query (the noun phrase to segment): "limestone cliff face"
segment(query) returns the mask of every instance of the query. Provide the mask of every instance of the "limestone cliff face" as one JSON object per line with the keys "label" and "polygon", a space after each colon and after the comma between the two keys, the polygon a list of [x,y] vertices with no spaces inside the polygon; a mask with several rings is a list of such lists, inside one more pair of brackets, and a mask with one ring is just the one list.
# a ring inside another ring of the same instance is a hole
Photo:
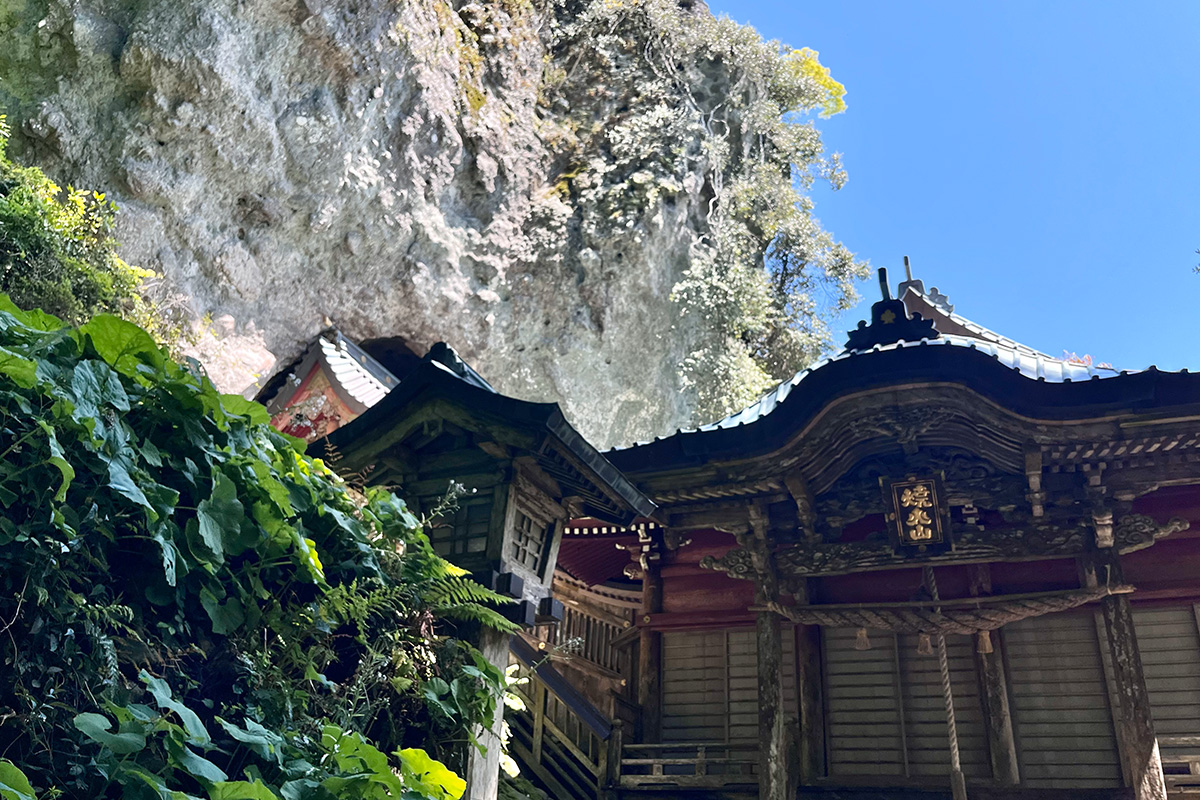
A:
{"label": "limestone cliff face", "polygon": [[106,190],[121,208],[118,234],[126,260],[161,272],[185,299],[188,313],[209,319],[197,350],[222,389],[239,391],[297,352],[328,316],[354,338],[402,337],[419,350],[445,339],[502,391],[525,398],[560,401],[570,419],[596,444],[607,445],[672,430],[689,421],[692,401],[678,379],[686,336],[669,296],[687,262],[701,199],[698,186],[678,185],[669,199],[648,203],[635,224],[618,230],[579,224],[553,141],[579,122],[571,114],[596,113],[596,102],[565,103],[540,94],[547,69],[560,78],[574,67],[549,51],[547,31],[561,11],[520,0],[462,4],[433,0],[0,0],[0,103],[14,127],[13,155],[39,165],[60,182]]}

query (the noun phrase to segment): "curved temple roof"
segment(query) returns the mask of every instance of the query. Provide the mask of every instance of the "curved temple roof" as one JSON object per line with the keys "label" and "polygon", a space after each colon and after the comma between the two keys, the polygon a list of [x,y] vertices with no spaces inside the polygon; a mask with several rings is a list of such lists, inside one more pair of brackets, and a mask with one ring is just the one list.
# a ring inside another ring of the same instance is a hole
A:
{"label": "curved temple roof", "polygon": [[[1056,358],[994,332],[953,312],[953,308],[936,289],[927,294],[921,282],[910,280],[900,284],[901,300],[891,300],[884,285],[885,299],[873,307],[873,325],[861,324],[844,349],[783,381],[745,409],[710,424],[610,451],[608,456],[621,468],[634,472],[694,458],[699,451],[709,451],[700,441],[721,432],[752,425],[771,414],[791,396],[790,406],[803,406],[810,412],[823,402],[843,392],[914,379],[972,383],[987,394],[1022,395],[1024,410],[1032,413],[1050,407],[1050,417],[1076,416],[1067,410],[1105,404],[1137,402],[1148,391],[1146,377],[1187,376],[1183,373],[1159,373],[1152,367],[1144,373],[1116,370],[1105,364],[1097,365],[1082,359]],[[1032,389],[1032,385],[1059,385],[1098,381],[1126,386],[1129,377],[1144,376],[1124,391],[1055,393],[1054,398]],[[932,321],[932,332],[914,341],[887,339],[892,328],[901,333],[928,329]],[[1189,381],[1188,402],[1200,402],[1200,387]],[[854,348],[854,341],[878,341],[870,346]],[[764,438],[763,445],[769,444],[764,431],[756,431],[753,439]],[[1179,398],[1178,384],[1172,384],[1171,398]],[[980,363],[984,357],[996,366]]]}

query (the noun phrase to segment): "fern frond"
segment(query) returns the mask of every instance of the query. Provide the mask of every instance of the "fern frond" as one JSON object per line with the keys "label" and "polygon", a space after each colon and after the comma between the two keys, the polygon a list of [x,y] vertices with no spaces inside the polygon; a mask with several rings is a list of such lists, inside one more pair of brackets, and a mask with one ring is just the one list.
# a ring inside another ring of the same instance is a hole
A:
{"label": "fern frond", "polygon": [[453,576],[430,582],[422,591],[422,598],[431,606],[431,610],[438,614],[441,606],[470,603],[502,605],[516,602],[515,600],[485,587],[467,577]]}
{"label": "fern frond", "polygon": [[504,617],[498,612],[493,609],[474,603],[462,603],[439,607],[436,613],[441,616],[462,621],[476,622],[504,633],[513,633],[519,630],[520,626]]}

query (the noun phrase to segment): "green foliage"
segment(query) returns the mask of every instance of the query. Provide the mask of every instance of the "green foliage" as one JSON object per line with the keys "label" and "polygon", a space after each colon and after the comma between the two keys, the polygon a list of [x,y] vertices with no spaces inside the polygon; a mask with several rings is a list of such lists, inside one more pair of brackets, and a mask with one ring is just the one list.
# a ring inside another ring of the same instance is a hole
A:
{"label": "green foliage", "polygon": [[75,329],[42,312],[24,312],[0,295],[0,662],[1,750],[17,767],[0,761],[0,798],[29,795],[21,773],[36,787],[88,798],[306,798],[392,796],[445,799],[462,790],[450,770],[461,763],[475,726],[490,723],[503,682],[442,616],[511,627],[485,604],[501,600],[435,555],[414,516],[389,492],[352,490],[321,462],[303,455],[303,443],[271,429],[262,406],[218,393],[208,380],[171,361],[146,332],[129,322],[104,314]]}
{"label": "green foliage", "polygon": [[698,233],[687,257],[687,270],[674,290],[691,354],[682,365],[682,380],[696,395],[700,423],[743,407],[769,385],[811,362],[830,343],[826,320],[855,301],[854,283],[866,276],[867,268],[820,226],[806,191],[820,178],[839,188],[846,179],[837,155],[827,155],[810,116],[841,113],[846,91],[819,62],[817,52],[764,41],[753,29],[676,0],[558,0],[550,33],[551,61],[544,73],[540,96],[545,109],[570,108],[564,122],[542,134],[558,154],[557,171],[570,177],[568,202],[556,191],[544,203],[550,226],[574,213],[585,241],[641,245],[654,225],[685,225]]}
{"label": "green foliage", "polygon": [[163,324],[139,293],[143,282],[154,274],[128,265],[116,255],[116,244],[111,236],[117,208],[101,194],[56,186],[37,168],[22,168],[5,156],[9,133],[4,118],[0,115],[0,287],[21,309],[42,308],[73,323],[80,323],[100,312],[116,313],[151,327],[157,333],[166,334]]}

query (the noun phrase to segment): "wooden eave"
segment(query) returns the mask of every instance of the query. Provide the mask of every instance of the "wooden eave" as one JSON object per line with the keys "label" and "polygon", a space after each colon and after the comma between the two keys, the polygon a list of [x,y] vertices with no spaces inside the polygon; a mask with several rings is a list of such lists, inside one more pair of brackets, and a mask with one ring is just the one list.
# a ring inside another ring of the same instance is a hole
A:
{"label": "wooden eave", "polygon": [[[341,456],[337,468],[346,473],[361,473],[375,466],[386,454],[423,426],[440,420],[479,434],[510,451],[512,456],[531,455],[538,467],[561,486],[565,495],[579,497],[583,512],[618,524],[628,524],[638,517],[652,517],[658,509],[567,423],[556,404],[533,403],[501,395],[476,383],[461,379],[440,363],[425,361],[373,408],[331,434],[327,443]],[[311,446],[314,455],[324,455],[327,444],[321,439]]]}

